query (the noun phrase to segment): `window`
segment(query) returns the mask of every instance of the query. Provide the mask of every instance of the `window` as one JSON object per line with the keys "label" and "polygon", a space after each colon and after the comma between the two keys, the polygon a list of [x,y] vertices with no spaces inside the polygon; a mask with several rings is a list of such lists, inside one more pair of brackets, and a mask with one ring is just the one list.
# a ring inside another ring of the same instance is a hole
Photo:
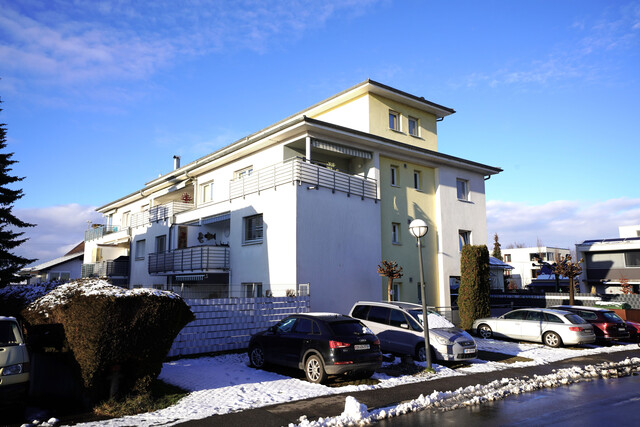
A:
{"label": "window", "polygon": [[413,136],[419,136],[419,128],[418,123],[419,123],[417,118],[409,117],[408,120],[408,133]]}
{"label": "window", "polygon": [[367,319],[367,316],[370,306],[366,305],[358,305],[353,309],[352,316],[358,319]]}
{"label": "window", "polygon": [[188,227],[186,226],[179,226],[178,229],[178,243],[177,248],[180,249],[187,248],[188,244]]}
{"label": "window", "polygon": [[531,321],[535,321],[539,322],[544,320],[544,313],[539,311],[529,311],[526,320]]}
{"label": "window", "polygon": [[389,315],[390,309],[385,307],[375,306],[371,306],[368,317],[368,320],[375,322],[384,324],[388,324]]}
{"label": "window", "polygon": [[421,172],[419,171],[414,171],[413,176],[414,183],[413,184],[415,189],[417,190],[421,190]]}
{"label": "window", "polygon": [[[553,314],[549,313],[545,313],[545,318],[547,322],[556,323],[565,323],[559,317]],[[567,315],[567,317],[570,316],[572,315]]]}
{"label": "window", "polygon": [[156,253],[164,253],[166,250],[166,235],[160,235],[155,238],[155,249]]}
{"label": "window", "polygon": [[390,184],[393,186],[398,186],[398,166],[393,166],[393,164],[390,168],[390,175],[391,173],[390,180]]}
{"label": "window", "polygon": [[629,251],[624,254],[625,256],[625,266],[628,267],[640,267],[640,251]]}
{"label": "window", "polygon": [[295,325],[294,330],[295,333],[304,334],[311,334],[313,330],[313,327],[312,320],[305,318],[299,318]]}
{"label": "window", "polygon": [[471,242],[471,231],[459,230],[459,250],[462,251],[463,246],[469,245]]}
{"label": "window", "polygon": [[201,203],[207,203],[212,201],[213,199],[213,181],[208,181],[210,182],[205,183],[200,186],[201,190]]}
{"label": "window", "polygon": [[244,297],[250,298],[253,297],[261,297],[263,296],[262,289],[262,283],[242,283],[242,285],[244,292]]}
{"label": "window", "polygon": [[400,299],[400,295],[401,283],[393,283],[392,286],[392,301],[399,301]]}
{"label": "window", "polygon": [[519,320],[523,320],[526,318],[528,311],[526,310],[520,310],[516,311],[513,311],[506,314],[504,316],[505,319]]}
{"label": "window", "polygon": [[555,262],[555,253],[553,252],[548,252],[547,255],[547,261],[550,262]]}
{"label": "window", "polygon": [[541,270],[536,269],[532,269],[531,271],[531,275],[532,279],[536,279],[537,278],[540,271]]}
{"label": "window", "polygon": [[408,324],[408,322],[405,317],[404,313],[398,310],[391,310],[390,316],[389,323],[390,326],[399,327],[403,324]]}
{"label": "window", "polygon": [[392,223],[392,243],[395,244],[399,244],[400,242],[400,224],[398,223]]}
{"label": "window", "polygon": [[124,227],[128,227],[130,224],[130,211],[126,211],[128,212],[124,212],[122,216],[122,226]]}
{"label": "window", "polygon": [[263,217],[261,213],[257,215],[249,216],[243,218],[244,226],[244,236],[243,243],[261,243],[263,240]]}
{"label": "window", "polygon": [[504,262],[511,262],[511,254],[505,254],[504,257]]}
{"label": "window", "polygon": [[389,111],[389,128],[393,130],[400,131],[400,114],[394,111],[390,110]]}
{"label": "window", "polygon": [[249,166],[247,167],[242,169],[235,172],[234,174],[236,179],[239,179],[247,177],[251,175],[253,171],[253,166]]}
{"label": "window", "polygon": [[63,282],[67,282],[70,278],[70,272],[49,272],[48,275],[49,280],[53,280]]}
{"label": "window", "polygon": [[466,180],[461,179],[457,179],[456,181],[457,187],[457,197],[459,200],[463,200],[467,201],[469,200],[468,181]]}
{"label": "window", "polygon": [[146,243],[145,239],[140,240],[136,241],[135,250],[135,259],[138,260],[143,260],[145,257]]}

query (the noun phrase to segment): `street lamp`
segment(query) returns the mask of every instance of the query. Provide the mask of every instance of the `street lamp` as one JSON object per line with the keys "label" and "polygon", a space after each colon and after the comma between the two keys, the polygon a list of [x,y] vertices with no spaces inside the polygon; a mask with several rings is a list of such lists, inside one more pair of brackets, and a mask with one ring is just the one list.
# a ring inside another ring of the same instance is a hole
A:
{"label": "street lamp", "polygon": [[419,256],[421,290],[422,300],[423,320],[423,324],[425,343],[425,353],[427,368],[431,369],[432,367],[429,335],[428,318],[428,314],[426,306],[426,285],[424,280],[423,261],[420,239],[428,233],[428,225],[422,219],[415,219],[410,223],[409,228],[410,233],[417,239],[418,252]]}

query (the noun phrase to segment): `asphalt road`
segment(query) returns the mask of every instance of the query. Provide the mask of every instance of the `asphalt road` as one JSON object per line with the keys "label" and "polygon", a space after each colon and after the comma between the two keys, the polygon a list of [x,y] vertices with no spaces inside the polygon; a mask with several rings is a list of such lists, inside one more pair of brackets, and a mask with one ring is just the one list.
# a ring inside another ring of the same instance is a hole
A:
{"label": "asphalt road", "polygon": [[223,415],[217,415],[199,420],[193,420],[178,424],[184,426],[239,426],[258,425],[262,427],[281,426],[297,422],[301,416],[306,415],[309,420],[313,420],[323,417],[331,417],[340,415],[344,411],[345,397],[349,395],[355,397],[360,403],[364,403],[369,410],[393,405],[416,398],[421,394],[428,395],[435,391],[442,391],[453,390],[471,385],[484,384],[504,378],[515,378],[527,376],[551,374],[554,370],[578,366],[597,364],[609,361],[618,362],[630,357],[640,357],[640,349],[634,346],[631,350],[620,352],[578,357],[548,364],[531,367],[519,368],[514,368],[498,371],[443,378],[418,383],[401,385],[393,388],[362,391],[326,396],[287,403],[274,405]]}

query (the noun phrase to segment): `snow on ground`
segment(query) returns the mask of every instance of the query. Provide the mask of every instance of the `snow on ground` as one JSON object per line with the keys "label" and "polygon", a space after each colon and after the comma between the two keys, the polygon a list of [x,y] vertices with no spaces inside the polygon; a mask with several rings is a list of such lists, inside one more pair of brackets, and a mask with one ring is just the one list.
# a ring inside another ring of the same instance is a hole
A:
{"label": "snow on ground", "polygon": [[[538,365],[569,358],[594,354],[614,352],[637,348],[635,344],[603,347],[588,346],[578,349],[554,349],[533,343],[529,344],[476,338],[479,350],[491,351],[530,358],[530,362],[503,363],[474,360],[467,368],[451,369],[434,363],[436,373],[429,376],[411,376],[391,377],[376,372],[373,377],[379,380],[379,384],[337,387],[312,384],[302,379],[288,377],[272,372],[257,370],[249,367],[247,354],[233,354],[193,359],[183,359],[165,363],[159,379],[187,389],[192,392],[174,406],[154,412],[83,425],[118,426],[138,425],[143,426],[170,425],[192,419],[199,419],[214,415],[326,395],[365,390],[394,387],[398,385],[477,372],[484,372],[507,369],[512,367]],[[544,380],[535,377],[530,385],[508,379],[504,380],[506,389],[501,391],[502,384],[478,385],[468,394],[466,390],[440,393],[426,397],[422,396],[406,408],[385,409],[384,416],[405,411],[410,407],[418,408],[459,395],[470,401],[481,400],[487,396],[515,393],[519,390],[536,389],[536,384],[561,382],[564,376],[573,378],[572,370]],[[378,419],[382,416],[380,410],[368,412],[355,402],[347,401],[347,417],[354,415],[354,411],[359,413],[362,419]],[[346,420],[338,418],[334,421],[323,420],[320,424],[303,419],[299,422],[304,425],[343,425]]]}

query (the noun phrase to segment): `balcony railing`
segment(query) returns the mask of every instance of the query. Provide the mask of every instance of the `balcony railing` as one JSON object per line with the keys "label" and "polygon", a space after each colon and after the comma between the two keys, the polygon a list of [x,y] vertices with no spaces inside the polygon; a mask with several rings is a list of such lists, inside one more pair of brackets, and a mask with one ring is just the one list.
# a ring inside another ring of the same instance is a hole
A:
{"label": "balcony railing", "polygon": [[110,260],[87,264],[82,264],[81,271],[82,277],[129,277],[129,259],[124,260]]}
{"label": "balcony railing", "polygon": [[102,225],[86,230],[85,231],[85,241],[88,241],[101,238],[106,235],[126,230],[128,228],[119,225],[113,226]]}
{"label": "balcony railing", "polygon": [[187,203],[180,201],[174,201],[168,203],[156,206],[142,212],[139,212],[131,215],[131,227],[138,227],[148,225],[154,222],[161,221],[170,218],[174,215],[194,208],[194,203]]}
{"label": "balcony railing", "polygon": [[320,165],[307,162],[300,158],[294,158],[279,164],[255,171],[251,175],[230,181],[230,199],[241,197],[292,182],[304,183],[318,187],[322,187],[360,197],[365,198],[377,199],[377,181],[372,179],[343,172]]}
{"label": "balcony railing", "polygon": [[179,249],[162,253],[151,253],[149,256],[149,268],[148,270],[150,274],[165,274],[185,272],[205,272],[215,270],[225,270],[229,269],[230,257],[230,251],[228,246],[200,246],[191,248]]}

